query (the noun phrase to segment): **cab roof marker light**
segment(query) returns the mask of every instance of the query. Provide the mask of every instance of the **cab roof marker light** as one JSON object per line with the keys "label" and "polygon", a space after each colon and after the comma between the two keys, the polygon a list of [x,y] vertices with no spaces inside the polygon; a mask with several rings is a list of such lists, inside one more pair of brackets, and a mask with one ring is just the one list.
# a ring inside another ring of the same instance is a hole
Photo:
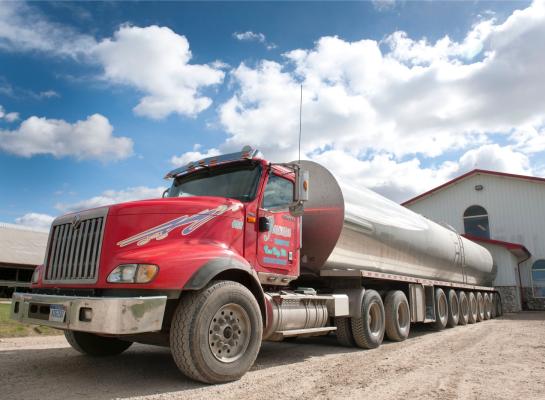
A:
{"label": "cab roof marker light", "polygon": [[249,146],[245,146],[240,152],[237,152],[206,158],[196,162],[191,162],[184,166],[174,169],[165,175],[165,179],[170,179],[176,177],[203,167],[232,162],[240,160],[259,158],[263,158],[260,151]]}

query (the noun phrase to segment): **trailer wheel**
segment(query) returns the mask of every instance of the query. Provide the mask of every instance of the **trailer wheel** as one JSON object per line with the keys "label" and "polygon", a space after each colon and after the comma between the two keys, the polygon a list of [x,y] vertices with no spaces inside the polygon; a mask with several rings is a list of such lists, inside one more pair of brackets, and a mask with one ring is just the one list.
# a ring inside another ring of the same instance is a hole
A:
{"label": "trailer wheel", "polygon": [[496,314],[499,318],[500,317],[503,315],[503,310],[501,296],[497,293],[495,293],[496,302]]}
{"label": "trailer wheel", "polygon": [[355,347],[355,342],[352,333],[351,326],[351,322],[349,317],[337,317],[333,319],[336,327],[337,327],[336,334],[337,340],[342,346],[349,347]]}
{"label": "trailer wheel", "polygon": [[403,291],[397,290],[399,291],[390,291],[386,296],[384,305],[385,311],[385,333],[389,340],[394,341],[403,341],[409,336],[411,322],[409,305],[406,297]]}
{"label": "trailer wheel", "polygon": [[470,292],[468,293],[469,311],[469,316],[468,321],[471,325],[472,324],[476,323],[478,318],[478,307],[477,300],[475,294],[476,293]]}
{"label": "trailer wheel", "polygon": [[455,290],[451,289],[448,292],[448,315],[447,326],[451,328],[457,326],[459,321],[459,314],[460,310],[458,297],[456,294]]}
{"label": "trailer wheel", "polygon": [[497,315],[496,296],[496,294],[494,293],[490,293],[489,296],[490,296],[491,312],[491,319],[494,319]]}
{"label": "trailer wheel", "polygon": [[469,308],[469,303],[468,298],[465,292],[463,291],[458,291],[459,314],[459,319],[458,321],[459,325],[467,325],[468,323],[470,311]]}
{"label": "trailer wheel", "polygon": [[480,322],[484,321],[485,317],[485,311],[484,298],[481,292],[477,292],[476,296],[477,306],[477,321]]}
{"label": "trailer wheel", "polygon": [[361,317],[357,318],[351,318],[351,324],[353,337],[357,346],[362,348],[371,349],[379,347],[383,340],[385,331],[385,314],[383,302],[378,292],[371,290],[367,290],[363,296],[361,308]]}
{"label": "trailer wheel", "polygon": [[263,328],[259,306],[253,294],[241,284],[231,281],[213,281],[201,291],[184,293],[173,317],[170,333],[170,347],[175,362],[183,374],[192,379],[206,383],[219,383],[237,380],[245,374],[254,363],[260,348]]}
{"label": "trailer wheel", "polygon": [[448,318],[448,305],[446,296],[444,292],[441,288],[436,288],[435,293],[435,312],[436,320],[432,325],[434,329],[438,330],[442,330],[447,326]]}
{"label": "trailer wheel", "polygon": [[125,341],[112,337],[105,337],[90,333],[75,331],[64,331],[64,335],[70,346],[80,353],[96,357],[111,356],[117,355],[128,349],[133,343],[129,341]]}
{"label": "trailer wheel", "polygon": [[483,295],[484,313],[484,319],[486,320],[490,320],[491,318],[491,308],[492,306],[491,301],[490,294],[486,293]]}

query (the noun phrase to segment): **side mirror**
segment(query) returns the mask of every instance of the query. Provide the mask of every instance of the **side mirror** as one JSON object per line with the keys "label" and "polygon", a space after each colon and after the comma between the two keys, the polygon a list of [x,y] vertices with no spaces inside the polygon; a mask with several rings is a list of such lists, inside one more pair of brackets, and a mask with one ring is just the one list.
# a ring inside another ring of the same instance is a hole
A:
{"label": "side mirror", "polygon": [[297,203],[307,201],[309,200],[309,171],[306,170],[296,169],[296,182],[294,200]]}
{"label": "side mirror", "polygon": [[166,198],[169,191],[169,189],[165,189],[165,190],[162,194],[162,198]]}
{"label": "side mirror", "polygon": [[260,217],[258,221],[258,228],[259,232],[268,232],[270,229],[270,223],[268,218],[266,217]]}

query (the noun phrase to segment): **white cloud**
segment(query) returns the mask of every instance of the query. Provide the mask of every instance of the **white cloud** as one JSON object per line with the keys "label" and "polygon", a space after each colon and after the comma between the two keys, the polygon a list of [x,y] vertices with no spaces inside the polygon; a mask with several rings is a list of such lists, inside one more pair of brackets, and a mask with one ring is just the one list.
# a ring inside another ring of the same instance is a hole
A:
{"label": "white cloud", "polygon": [[256,33],[252,31],[248,31],[244,32],[234,32],[233,35],[234,38],[240,41],[255,41],[264,44],[268,51],[276,48],[278,46],[274,43],[270,42],[266,40],[266,36],[262,33]]}
{"label": "white cloud", "polygon": [[19,113],[15,112],[8,112],[10,113],[6,113],[3,118],[8,122],[14,122],[18,120],[19,118]]}
{"label": "white cloud", "polygon": [[53,90],[49,90],[45,91],[39,92],[37,96],[40,98],[49,98],[60,97],[59,93]]}
{"label": "white cloud", "polygon": [[52,215],[31,212],[23,215],[22,217],[19,217],[15,219],[16,224],[37,229],[44,230],[49,230],[51,224],[56,217],[50,216]]}
{"label": "white cloud", "polygon": [[395,8],[396,2],[396,0],[371,0],[372,3],[375,9],[379,11],[386,11]]}
{"label": "white cloud", "polygon": [[51,22],[35,8],[21,2],[1,1],[0,6],[0,49],[20,52],[25,51],[38,51],[67,57],[78,58],[84,56],[96,43],[95,39],[88,35],[84,35],[67,26]]}
{"label": "white cloud", "polygon": [[205,152],[200,152],[201,145],[196,144],[193,150],[182,154],[178,156],[173,156],[170,160],[171,164],[177,167],[186,165],[190,162],[198,161],[202,159],[219,155],[221,153],[217,148],[212,148]]}
{"label": "white cloud", "polygon": [[[219,119],[227,133],[226,141],[218,148],[223,151],[237,149],[246,144],[258,146],[270,159],[282,161],[296,159],[299,109],[299,85],[303,83],[303,155],[316,159],[334,155],[343,160],[361,161],[360,170],[368,169],[383,179],[383,183],[371,180],[365,181],[372,187],[389,192],[396,198],[436,183],[473,165],[515,172],[531,172],[530,153],[545,147],[545,82],[543,75],[545,60],[545,1],[539,0],[524,10],[516,11],[502,23],[493,19],[478,21],[460,42],[445,37],[431,44],[427,39],[412,39],[404,32],[395,32],[382,42],[372,40],[346,41],[337,37],[321,37],[312,49],[297,49],[286,53],[284,62],[262,60],[255,65],[241,64],[231,72],[236,92],[219,109]],[[372,166],[379,166],[392,173],[382,174]],[[464,155],[445,163],[453,154]],[[404,180],[408,173],[419,178]],[[499,140],[504,146],[490,144]]]}
{"label": "white cloud", "polygon": [[15,112],[6,112],[6,111],[2,105],[0,105],[0,120],[4,119],[6,121],[10,123],[15,121],[19,119],[19,113]]}
{"label": "white cloud", "polygon": [[48,154],[58,157],[72,156],[78,159],[90,159],[113,160],[126,158],[132,154],[133,143],[130,138],[113,136],[113,128],[106,117],[99,114],[94,114],[81,121],[70,123],[63,120],[42,118],[33,116],[23,121],[16,130],[0,130],[0,150],[20,156],[27,157],[40,154]]}
{"label": "white cloud", "polygon": [[142,186],[132,187],[123,190],[106,190],[100,195],[74,203],[59,203],[55,205],[55,208],[65,213],[94,208],[108,205],[118,203],[144,199],[160,198],[166,187],[157,187],[153,188]]}
{"label": "white cloud", "polygon": [[467,151],[459,160],[458,174],[467,172],[474,169],[483,169],[527,175],[532,173],[528,156],[520,152],[514,150],[508,146],[502,147],[497,144],[489,144]]}
{"label": "white cloud", "polygon": [[311,158],[334,171],[338,179],[356,186],[363,186],[372,188],[383,195],[396,201],[406,200],[441,184],[455,177],[475,169],[484,169],[529,175],[533,172],[529,165],[529,160],[527,156],[508,147],[502,147],[496,144],[487,144],[467,151],[457,160],[443,162],[435,166],[424,167],[418,157],[399,162],[390,155],[384,154],[377,154],[366,160],[362,160],[337,150],[332,150],[310,156]]}
{"label": "white cloud", "polygon": [[237,32],[233,33],[233,35],[237,40],[242,41],[255,41],[262,42],[262,43],[266,41],[266,36],[262,33],[255,33],[251,31],[248,31],[244,32]]}
{"label": "white cloud", "polygon": [[161,119],[172,113],[193,116],[209,107],[213,101],[200,93],[203,88],[221,83],[225,72],[207,65],[189,64],[192,56],[187,39],[165,27],[151,26],[144,28],[122,25],[112,38],[105,39],[92,51],[104,68],[104,78],[114,83],[130,85],[146,94],[134,109],[135,113],[156,119]]}
{"label": "white cloud", "polygon": [[[101,77],[109,83],[130,86],[144,95],[134,109],[136,114],[156,119],[162,119],[173,113],[192,117],[206,109],[212,104],[212,99],[202,93],[204,89],[222,83],[225,74],[222,70],[225,65],[215,61],[212,65],[190,63],[192,56],[186,36],[179,35],[167,27],[152,26],[142,27],[123,25],[109,38],[98,41],[92,36],[79,33],[75,29],[50,21],[35,8],[23,3],[11,2],[0,2],[0,49],[11,51],[30,51],[41,52],[51,56],[71,57],[91,65],[99,65],[103,71]],[[40,98],[56,97],[59,93],[49,90],[35,95]]]}

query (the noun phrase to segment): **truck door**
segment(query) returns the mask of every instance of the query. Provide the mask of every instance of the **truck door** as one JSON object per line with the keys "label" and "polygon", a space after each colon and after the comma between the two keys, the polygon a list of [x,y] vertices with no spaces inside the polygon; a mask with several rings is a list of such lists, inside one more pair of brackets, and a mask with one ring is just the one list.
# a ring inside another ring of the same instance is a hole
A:
{"label": "truck door", "polygon": [[257,256],[258,262],[264,272],[276,273],[288,275],[298,275],[300,237],[299,230],[299,218],[294,217],[289,213],[288,206],[293,202],[294,184],[291,180],[271,172],[266,185],[261,205],[258,212],[260,223],[268,226],[268,230],[258,232],[257,249]]}

